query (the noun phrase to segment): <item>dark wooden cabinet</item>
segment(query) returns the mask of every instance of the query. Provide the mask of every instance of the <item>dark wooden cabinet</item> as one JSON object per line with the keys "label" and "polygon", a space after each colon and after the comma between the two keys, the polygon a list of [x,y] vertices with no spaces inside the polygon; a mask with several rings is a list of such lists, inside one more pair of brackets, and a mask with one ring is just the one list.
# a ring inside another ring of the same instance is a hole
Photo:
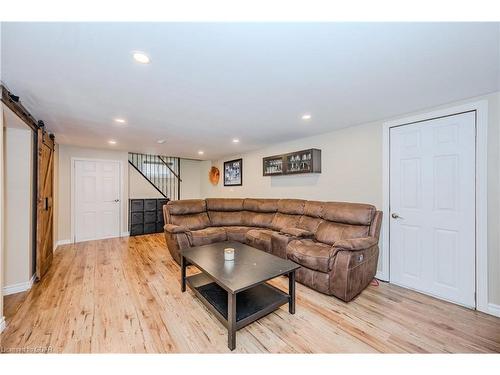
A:
{"label": "dark wooden cabinet", "polygon": [[298,151],[285,154],[271,156],[263,158],[263,176],[291,175],[292,174],[317,173],[321,173],[321,150],[317,149],[308,149],[306,150]]}
{"label": "dark wooden cabinet", "polygon": [[129,220],[130,234],[131,236],[154,233],[159,233],[163,231],[164,222],[163,211],[163,207],[168,201],[168,199],[130,199],[129,204]]}

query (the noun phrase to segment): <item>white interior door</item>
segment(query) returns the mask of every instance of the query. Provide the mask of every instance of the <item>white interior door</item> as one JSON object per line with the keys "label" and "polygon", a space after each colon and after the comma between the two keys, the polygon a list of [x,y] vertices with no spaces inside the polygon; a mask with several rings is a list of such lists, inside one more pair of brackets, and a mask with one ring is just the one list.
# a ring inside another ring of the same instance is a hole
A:
{"label": "white interior door", "polygon": [[451,116],[390,128],[390,278],[391,282],[469,307],[475,307],[475,111]]}
{"label": "white interior door", "polygon": [[120,236],[120,163],[117,161],[105,161],[75,160],[74,170],[75,214],[74,226],[75,242],[115,237]]}

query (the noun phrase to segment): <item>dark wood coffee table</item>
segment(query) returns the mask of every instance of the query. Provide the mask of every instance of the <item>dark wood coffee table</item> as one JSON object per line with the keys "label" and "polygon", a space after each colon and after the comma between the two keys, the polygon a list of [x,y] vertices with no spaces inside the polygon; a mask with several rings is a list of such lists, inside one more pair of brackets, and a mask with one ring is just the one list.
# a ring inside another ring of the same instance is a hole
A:
{"label": "dark wood coffee table", "polygon": [[[295,314],[295,270],[300,267],[295,263],[278,257],[238,242],[221,242],[187,249],[181,251],[181,289],[185,293],[187,283],[197,296],[228,330],[228,348],[234,351],[236,344],[236,331],[241,328],[274,311],[282,305],[289,303],[289,313]],[[289,289],[287,293],[265,282],[282,275],[288,275],[289,281]],[[227,246],[235,249],[235,261],[224,261],[224,250]],[[187,265],[193,265],[203,272],[186,278],[186,269]]]}

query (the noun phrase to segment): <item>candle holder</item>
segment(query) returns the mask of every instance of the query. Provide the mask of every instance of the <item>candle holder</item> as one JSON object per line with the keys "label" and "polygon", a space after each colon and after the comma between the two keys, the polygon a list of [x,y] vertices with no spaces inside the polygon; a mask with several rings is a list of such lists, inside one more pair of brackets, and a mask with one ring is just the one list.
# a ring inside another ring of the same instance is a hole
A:
{"label": "candle holder", "polygon": [[234,248],[225,248],[224,251],[224,260],[227,261],[234,261],[234,255],[235,251]]}

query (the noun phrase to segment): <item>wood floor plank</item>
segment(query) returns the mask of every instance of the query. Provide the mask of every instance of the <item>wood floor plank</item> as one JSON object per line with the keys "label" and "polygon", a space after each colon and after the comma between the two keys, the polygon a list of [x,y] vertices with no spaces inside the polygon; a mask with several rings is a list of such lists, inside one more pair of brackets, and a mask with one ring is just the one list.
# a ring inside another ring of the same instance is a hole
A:
{"label": "wood floor plank", "polygon": [[[54,256],[53,266],[43,280],[26,293],[5,298],[7,328],[0,337],[2,348],[31,348],[50,347],[53,352],[68,353],[228,353],[226,329],[191,292],[180,293],[180,268],[169,255],[162,234],[144,236],[87,242],[59,247]],[[378,286],[370,286],[350,304],[316,292],[302,285],[297,285],[297,310],[295,315],[289,315],[287,305],[237,332],[237,353],[368,353],[379,352],[402,353],[407,352],[430,353],[500,352],[500,319],[477,312],[390,284],[382,283]],[[284,276],[270,282],[286,291],[289,283]],[[189,268],[189,274],[196,273],[197,269]]]}
{"label": "wood floor plank", "polygon": [[20,307],[25,300],[28,295],[28,292],[21,292],[13,294],[2,297],[4,298],[4,316],[7,324],[9,323]]}

